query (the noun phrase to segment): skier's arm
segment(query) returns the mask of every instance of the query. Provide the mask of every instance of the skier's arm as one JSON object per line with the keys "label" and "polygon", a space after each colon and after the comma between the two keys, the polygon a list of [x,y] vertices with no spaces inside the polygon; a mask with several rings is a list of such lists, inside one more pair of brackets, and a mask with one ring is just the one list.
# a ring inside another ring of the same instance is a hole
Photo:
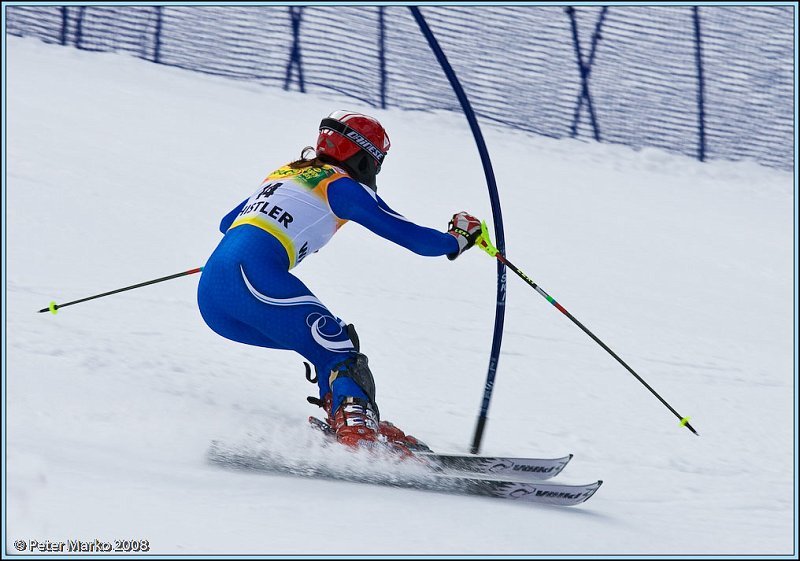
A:
{"label": "skier's arm", "polygon": [[392,210],[375,194],[367,188],[350,178],[342,178],[332,183],[328,188],[328,201],[334,213],[340,218],[357,222],[376,234],[423,256],[437,256],[457,253],[460,249],[458,241],[453,235],[415,224]]}
{"label": "skier's arm", "polygon": [[248,199],[246,199],[226,215],[222,220],[220,224],[220,230],[224,235],[232,224],[235,219],[241,211],[246,203]]}

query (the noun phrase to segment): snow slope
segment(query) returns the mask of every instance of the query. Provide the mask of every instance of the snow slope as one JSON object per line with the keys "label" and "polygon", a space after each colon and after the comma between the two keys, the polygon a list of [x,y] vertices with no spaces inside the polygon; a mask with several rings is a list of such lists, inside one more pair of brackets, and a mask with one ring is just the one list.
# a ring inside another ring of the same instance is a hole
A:
{"label": "snow slope", "polygon": [[[464,209],[491,220],[482,169],[466,121],[459,115],[372,109],[345,99],[297,94],[168,68],[119,55],[84,52],[8,36],[5,218],[5,545],[10,554],[14,541],[148,539],[153,552],[165,554],[454,554],[589,555],[790,554],[796,551],[796,374],[794,358],[794,176],[748,163],[703,163],[658,151],[534,137],[483,125],[501,192],[509,258],[616,351],[699,430],[696,438],[625,370],[521,280],[509,275],[505,339],[482,452],[537,456],[575,453],[575,458],[559,479],[580,484],[600,477],[606,482],[591,502],[564,509],[330,481],[228,471],[208,464],[204,456],[212,439],[303,454],[312,441],[304,419],[315,412],[303,399],[316,390],[304,380],[300,356],[293,353],[246,347],[220,338],[204,325],[195,305],[196,275],[62,309],[57,315],[35,313],[51,301],[64,302],[201,266],[219,240],[218,220],[253,190],[265,175],[314,141],[319,119],[335,108],[361,109],[380,118],[394,143],[379,182],[381,193],[393,207],[418,223],[443,229],[453,212]],[[440,451],[468,452],[483,390],[494,318],[495,266],[489,257],[475,250],[454,261],[418,257],[351,223],[327,247],[294,270],[335,313],[357,326],[377,381],[382,414]]]}

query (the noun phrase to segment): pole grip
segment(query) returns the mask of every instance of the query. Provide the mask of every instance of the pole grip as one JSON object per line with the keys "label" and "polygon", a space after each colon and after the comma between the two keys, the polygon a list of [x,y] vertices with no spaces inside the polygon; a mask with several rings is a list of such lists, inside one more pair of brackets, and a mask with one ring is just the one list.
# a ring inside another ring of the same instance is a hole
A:
{"label": "pole grip", "polygon": [[488,228],[485,221],[481,220],[481,233],[476,241],[476,245],[492,257],[496,257],[499,251],[492,243],[488,232]]}

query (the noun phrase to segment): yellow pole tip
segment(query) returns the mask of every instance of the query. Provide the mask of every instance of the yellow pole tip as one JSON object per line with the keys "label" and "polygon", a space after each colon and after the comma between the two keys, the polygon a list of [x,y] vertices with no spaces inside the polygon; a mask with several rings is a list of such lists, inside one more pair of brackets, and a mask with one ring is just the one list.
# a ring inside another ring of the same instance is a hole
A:
{"label": "yellow pole tip", "polygon": [[680,422],[680,426],[685,426],[689,423],[690,419],[691,418],[687,416],[687,417],[682,418]]}
{"label": "yellow pole tip", "polygon": [[56,313],[57,315],[57,305],[55,301],[51,301],[49,305],[50,312],[55,315]]}

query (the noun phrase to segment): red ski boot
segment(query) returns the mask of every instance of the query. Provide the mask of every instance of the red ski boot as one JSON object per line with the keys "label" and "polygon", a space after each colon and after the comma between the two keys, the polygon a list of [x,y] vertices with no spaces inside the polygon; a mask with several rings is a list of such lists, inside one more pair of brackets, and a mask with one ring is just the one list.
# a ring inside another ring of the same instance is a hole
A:
{"label": "red ski boot", "polygon": [[[337,441],[353,448],[362,447],[373,447],[378,441],[378,424],[377,415],[372,406],[369,402],[357,398],[349,397],[344,399],[335,412],[330,426],[335,432]],[[330,403],[330,399],[325,399],[326,403]]]}
{"label": "red ski boot", "polygon": [[[414,455],[411,450],[429,450],[425,445],[395,427],[391,422],[376,422],[377,416],[371,404],[361,399],[349,397],[345,399],[334,415],[331,414],[332,400],[330,392],[321,400],[309,396],[308,401],[323,408],[326,413],[326,423],[336,438],[338,442],[354,448],[365,447],[376,449],[383,448],[392,453],[404,458]],[[310,421],[320,428],[314,417],[309,417]]]}
{"label": "red ski boot", "polygon": [[427,445],[410,435],[406,434],[392,423],[388,421],[381,421],[379,424],[379,434],[384,437],[389,442],[399,444],[403,446],[412,452],[431,452],[431,450]]}

